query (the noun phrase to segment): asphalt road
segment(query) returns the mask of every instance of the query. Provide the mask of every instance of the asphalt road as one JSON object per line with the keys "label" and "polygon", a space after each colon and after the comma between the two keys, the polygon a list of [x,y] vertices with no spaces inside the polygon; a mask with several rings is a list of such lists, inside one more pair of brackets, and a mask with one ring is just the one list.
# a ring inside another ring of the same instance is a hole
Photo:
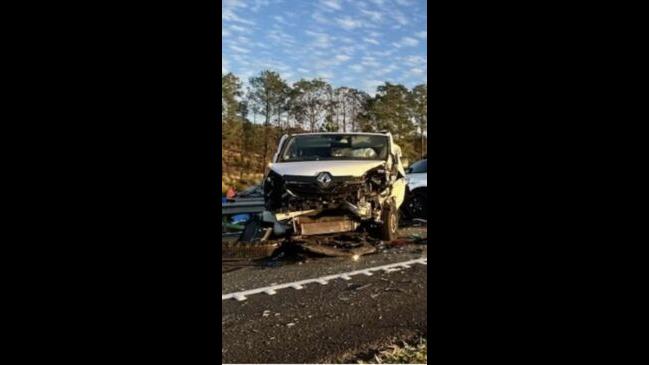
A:
{"label": "asphalt road", "polygon": [[[309,258],[300,262],[296,262],[291,258],[276,261],[276,267],[266,267],[259,263],[249,262],[239,266],[239,270],[229,272],[229,264],[224,264],[222,278],[222,294],[251,289],[270,285],[312,278],[392,263],[411,260],[427,256],[427,245],[407,245],[393,248],[373,254],[361,257],[358,261],[353,261],[346,257]],[[406,238],[412,235],[427,236],[426,227],[411,227],[400,229],[400,238]],[[235,267],[239,265],[235,263]]]}
{"label": "asphalt road", "polygon": [[[353,362],[399,340],[407,340],[426,335],[427,319],[426,303],[427,289],[426,265],[417,264],[391,273],[377,272],[372,276],[356,275],[349,281],[338,279],[330,281],[327,285],[309,284],[299,291],[290,288],[278,290],[276,295],[256,294],[241,302],[231,299],[222,302],[222,363],[322,363]],[[248,266],[236,271],[224,273],[222,294],[356,270],[426,257],[426,245],[406,245],[363,257],[356,261],[346,258],[319,258],[272,267]],[[414,230],[425,235],[426,227]],[[414,232],[404,230],[404,236]]]}
{"label": "asphalt road", "polygon": [[427,321],[426,292],[426,266],[418,264],[408,269],[387,273],[377,273],[371,277],[356,275],[351,281],[333,280],[328,285],[310,284],[302,290],[284,289],[272,296],[261,294],[251,296],[245,301],[227,300],[222,302],[222,355],[224,363],[329,363],[350,361],[390,344],[397,340],[409,339],[426,334]]}

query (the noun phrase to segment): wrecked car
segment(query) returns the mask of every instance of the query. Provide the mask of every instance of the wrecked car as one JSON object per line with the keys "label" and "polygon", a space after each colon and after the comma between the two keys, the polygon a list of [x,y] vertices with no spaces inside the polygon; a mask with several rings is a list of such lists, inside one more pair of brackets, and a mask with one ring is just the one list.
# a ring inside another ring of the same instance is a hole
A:
{"label": "wrecked car", "polygon": [[364,228],[381,239],[390,241],[396,238],[400,207],[404,200],[406,185],[405,172],[401,162],[401,148],[394,143],[391,133],[303,133],[305,134],[284,135],[280,140],[277,151],[268,167],[263,180],[264,204],[263,222],[272,224],[274,236],[305,236],[355,231]]}

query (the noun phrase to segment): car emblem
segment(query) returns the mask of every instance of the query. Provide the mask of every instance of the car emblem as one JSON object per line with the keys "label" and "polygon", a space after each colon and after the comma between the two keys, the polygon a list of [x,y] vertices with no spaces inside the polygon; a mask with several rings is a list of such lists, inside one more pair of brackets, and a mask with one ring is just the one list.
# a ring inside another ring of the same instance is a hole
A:
{"label": "car emblem", "polygon": [[319,183],[324,187],[328,186],[332,179],[331,175],[327,172],[321,172],[316,178]]}

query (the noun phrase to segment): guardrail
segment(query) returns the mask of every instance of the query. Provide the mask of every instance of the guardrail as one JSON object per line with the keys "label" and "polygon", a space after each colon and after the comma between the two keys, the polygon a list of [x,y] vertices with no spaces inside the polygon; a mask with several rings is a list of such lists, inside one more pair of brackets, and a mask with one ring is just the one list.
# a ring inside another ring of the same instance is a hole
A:
{"label": "guardrail", "polygon": [[244,214],[249,213],[249,214],[260,213],[265,210],[264,200],[256,198],[249,198],[245,199],[238,199],[233,202],[222,203],[222,215]]}

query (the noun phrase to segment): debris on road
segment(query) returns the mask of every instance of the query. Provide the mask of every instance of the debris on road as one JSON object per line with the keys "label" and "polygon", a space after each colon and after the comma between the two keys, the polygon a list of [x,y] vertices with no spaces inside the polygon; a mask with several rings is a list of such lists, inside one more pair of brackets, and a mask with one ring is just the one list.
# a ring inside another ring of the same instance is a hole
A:
{"label": "debris on road", "polygon": [[365,289],[373,285],[370,283],[364,285],[354,284],[349,284],[347,290],[351,290],[358,291]]}

